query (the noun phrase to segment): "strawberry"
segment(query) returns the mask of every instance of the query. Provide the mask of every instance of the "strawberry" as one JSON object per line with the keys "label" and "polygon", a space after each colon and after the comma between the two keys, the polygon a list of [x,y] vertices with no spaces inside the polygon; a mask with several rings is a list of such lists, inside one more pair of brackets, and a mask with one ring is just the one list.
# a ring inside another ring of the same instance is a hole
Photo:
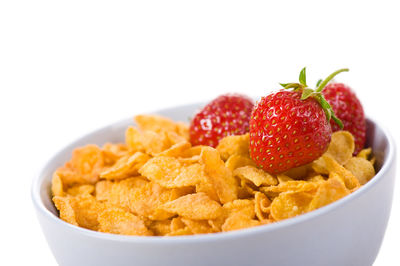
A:
{"label": "strawberry", "polygon": [[253,101],[246,96],[238,94],[226,94],[218,97],[205,106],[202,110],[199,111],[191,121],[189,133],[190,133],[190,140],[193,145],[208,145],[214,147],[218,145],[219,140],[228,135],[238,135],[247,133],[249,130],[249,122],[251,113],[253,106]]}
{"label": "strawberry", "polygon": [[[302,69],[299,79],[300,83],[296,83],[280,84],[285,88],[262,98],[255,106],[251,115],[250,124],[250,153],[251,157],[259,167],[270,173],[280,173],[288,170],[311,162],[320,157],[326,150],[330,141],[332,132],[331,127],[329,122],[331,118],[341,126],[340,120],[334,114],[332,108],[324,98],[321,92],[324,87],[335,75],[349,69],[342,69],[335,72],[329,76],[322,82],[316,90],[308,88],[306,82],[305,68]],[[286,89],[293,89],[291,92]]]}
{"label": "strawberry", "polygon": [[[363,108],[359,100],[350,87],[346,86],[345,84],[339,83],[329,83],[322,92],[325,98],[329,103],[334,111],[337,117],[342,121],[343,125],[343,130],[346,130],[352,133],[355,139],[355,149],[354,154],[357,154],[364,146],[366,139],[366,124],[364,112]],[[333,132],[340,130],[339,126],[331,121],[331,125]]]}

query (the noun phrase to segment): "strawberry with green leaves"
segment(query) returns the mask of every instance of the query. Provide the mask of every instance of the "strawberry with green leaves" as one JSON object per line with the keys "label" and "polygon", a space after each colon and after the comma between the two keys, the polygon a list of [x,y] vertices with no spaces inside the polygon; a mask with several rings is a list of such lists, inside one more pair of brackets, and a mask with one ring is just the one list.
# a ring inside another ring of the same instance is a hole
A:
{"label": "strawberry with green leaves", "polygon": [[272,173],[280,173],[288,170],[311,162],[320,157],[326,150],[330,141],[332,132],[330,124],[331,119],[341,127],[343,126],[340,120],[336,117],[332,108],[323,96],[322,91],[331,79],[341,72],[348,71],[348,69],[341,69],[331,74],[324,81],[320,81],[316,89],[312,89],[307,86],[305,67],[301,72],[299,78],[299,83],[294,83],[280,84],[285,88],[279,91],[262,98],[255,106],[252,112],[250,123],[250,155],[257,165],[266,171]]}

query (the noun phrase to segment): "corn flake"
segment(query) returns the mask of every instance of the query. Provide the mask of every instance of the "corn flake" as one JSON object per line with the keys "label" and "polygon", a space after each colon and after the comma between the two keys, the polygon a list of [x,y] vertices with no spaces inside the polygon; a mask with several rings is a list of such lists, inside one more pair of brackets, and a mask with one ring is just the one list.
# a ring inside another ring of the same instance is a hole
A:
{"label": "corn flake", "polygon": [[372,149],[370,148],[365,148],[367,149],[362,149],[357,155],[357,157],[362,158],[368,160],[368,159],[372,153]]}
{"label": "corn flake", "polygon": [[249,217],[250,218],[254,218],[255,214],[255,205],[254,200],[244,199],[239,199],[231,202],[229,202],[223,205],[223,208],[226,214],[230,215],[234,213],[241,213]]}
{"label": "corn flake", "polygon": [[52,179],[52,187],[51,185],[52,195],[55,196],[61,196],[61,197],[65,195],[64,188],[61,177],[60,176],[57,171],[55,172],[54,173]]}
{"label": "corn flake", "polygon": [[149,236],[154,234],[146,228],[144,222],[140,218],[133,214],[125,211],[121,209],[113,207],[115,208],[110,208],[105,210],[100,214],[98,219],[99,221],[99,227],[98,231],[107,233],[128,235],[132,235]]}
{"label": "corn flake", "polygon": [[210,147],[204,147],[201,152],[200,159],[201,163],[205,165],[205,173],[211,178],[209,178],[219,198],[221,203],[225,203],[237,199],[237,195],[238,185],[230,170],[226,167],[224,163],[221,159],[218,151]]}
{"label": "corn flake", "polygon": [[181,229],[175,230],[177,231],[172,231],[165,236],[177,236],[188,235],[192,235],[193,233],[189,228],[189,227],[185,226],[187,227],[185,227]]}
{"label": "corn flake", "polygon": [[133,190],[129,199],[129,208],[131,212],[140,216],[152,220],[163,220],[171,218],[174,214],[166,210],[163,206],[164,204],[175,200],[191,191],[187,189],[167,189],[162,187],[154,182],[150,182],[140,188]]}
{"label": "corn flake", "polygon": [[256,192],[255,195],[255,214],[257,218],[261,221],[263,221],[268,220],[268,216],[270,213],[270,208],[271,202],[266,196],[266,195],[260,192]]}
{"label": "corn flake", "polygon": [[140,177],[132,177],[134,178],[129,178],[114,182],[110,181],[101,181],[96,184],[95,191],[96,198],[98,201],[102,201],[106,202],[123,209],[127,211],[133,211],[130,207],[130,201],[133,196],[133,192],[138,189],[144,188],[149,182]]}
{"label": "corn flake", "polygon": [[262,185],[275,185],[278,183],[277,178],[264,171],[253,166],[245,166],[235,169],[233,173],[234,175],[239,177],[250,181],[255,185],[258,187]]}
{"label": "corn flake", "polygon": [[302,179],[306,178],[309,174],[311,167],[310,163],[305,165],[293,168],[285,172],[284,175],[285,175],[293,179]]}
{"label": "corn flake", "polygon": [[310,182],[302,180],[296,180],[294,181],[287,181],[283,183],[281,183],[276,186],[261,187],[260,190],[265,193],[272,192],[278,193],[290,191],[293,192],[312,192],[312,191],[317,189],[319,184],[316,182]]}
{"label": "corn flake", "polygon": [[94,145],[87,145],[80,148],[75,149],[73,152],[71,161],[66,163],[64,167],[57,169],[57,173],[61,179],[64,187],[68,187],[77,184],[92,184],[96,183],[99,179],[99,173],[103,170],[104,164],[103,155],[101,150],[98,146]]}
{"label": "corn flake", "polygon": [[277,177],[278,183],[280,184],[284,183],[288,181],[295,181],[294,179],[284,174],[278,174]]}
{"label": "corn flake", "polygon": [[100,174],[100,178],[116,180],[126,178],[130,176],[134,176],[138,174],[138,170],[150,159],[150,156],[141,152],[137,152],[132,155],[125,156],[121,158],[110,168]]}
{"label": "corn flake", "polygon": [[241,194],[242,194],[240,198],[249,198],[253,197],[258,190],[258,187],[250,181],[249,181],[246,179],[240,179],[240,184],[239,188],[238,193],[241,192]]}
{"label": "corn flake", "polygon": [[164,187],[168,188],[172,188],[190,186],[195,186],[203,180],[204,180],[204,167],[199,164],[192,164],[188,166],[183,166],[177,158],[171,157],[162,156],[158,157],[155,157],[149,160],[139,171],[140,174],[157,183]]}
{"label": "corn flake", "polygon": [[360,183],[358,179],[348,170],[342,166],[331,157],[329,156],[322,156],[325,161],[327,168],[329,172],[334,172],[338,174],[344,182],[347,188],[351,190],[352,190],[356,189],[360,187]]}
{"label": "corn flake", "polygon": [[191,232],[193,232],[193,234],[203,234],[214,233],[215,231],[212,227],[208,222],[207,220],[195,220],[186,218],[182,218],[182,221]]}
{"label": "corn flake", "polygon": [[149,224],[148,228],[155,234],[153,235],[162,236],[172,233],[171,232],[171,220],[164,220],[160,221],[153,221]]}
{"label": "corn flake", "polygon": [[123,143],[115,144],[111,143],[107,143],[103,145],[102,150],[104,160],[104,164],[108,166],[113,164],[120,158],[124,156],[128,153],[128,147],[124,144]]}
{"label": "corn flake", "polygon": [[284,192],[274,199],[271,204],[271,214],[272,218],[278,221],[289,218],[294,217],[307,212],[310,204],[313,199],[312,195],[306,192],[301,191],[299,192]]}
{"label": "corn flake", "polygon": [[212,183],[211,182],[211,178],[207,176],[206,176],[205,180],[201,180],[203,181],[197,184],[196,185],[196,191],[197,193],[202,192],[206,194],[213,200],[218,201],[219,201],[219,198],[217,193]]}
{"label": "corn flake", "polygon": [[248,157],[242,155],[234,154],[235,155],[231,155],[225,163],[225,166],[231,170],[232,171],[233,171],[237,168],[245,166],[256,166],[255,162]]}
{"label": "corn flake", "polygon": [[224,161],[228,159],[230,156],[235,155],[242,155],[246,157],[249,157],[249,134],[246,134],[242,135],[237,135],[224,137],[224,138],[220,140],[218,145],[216,149],[217,149],[220,154],[221,157]]}
{"label": "corn flake", "polygon": [[352,173],[358,180],[361,185],[363,185],[369,181],[375,174],[375,170],[372,163],[366,159],[365,159],[361,157],[353,157],[343,166]]}
{"label": "corn flake", "polygon": [[346,187],[344,183],[339,176],[339,175],[332,171],[330,178],[322,183],[319,187],[314,198],[312,200],[309,206],[309,211],[322,207],[335,201],[349,194],[350,192]]}
{"label": "corn flake", "polygon": [[126,143],[131,153],[139,151],[149,154],[153,156],[158,154],[168,149],[173,145],[165,132],[156,132],[147,130],[145,131],[140,131],[134,127],[129,127],[126,132]]}
{"label": "corn flake", "polygon": [[200,156],[201,153],[203,148],[208,146],[199,145],[198,146],[194,146],[189,148],[189,149],[183,151],[182,156],[183,157],[187,158],[196,156]]}
{"label": "corn flake", "polygon": [[53,199],[57,208],[60,212],[60,218],[69,223],[93,230],[97,230],[99,225],[98,220],[98,215],[103,209],[103,205],[96,201],[94,197],[88,194],[84,194],[74,197],[60,197],[56,196]]}
{"label": "corn flake", "polygon": [[328,147],[327,154],[331,155],[338,163],[342,165],[344,164],[351,158],[355,148],[354,139],[353,135],[347,131],[337,131],[332,134],[332,137],[331,142]]}
{"label": "corn flake", "polygon": [[191,144],[189,142],[185,141],[181,142],[180,142],[173,145],[168,149],[158,154],[158,156],[177,157],[178,157],[184,153],[187,149],[191,148]]}
{"label": "corn flake", "polygon": [[325,181],[325,178],[321,175],[316,175],[308,177],[306,179],[307,182],[316,182],[318,183],[322,181]]}
{"label": "corn flake", "polygon": [[74,186],[68,189],[67,192],[68,195],[76,196],[84,194],[91,194],[94,192],[95,188],[93,185],[74,185]]}
{"label": "corn flake", "polygon": [[254,219],[250,219],[249,217],[240,213],[235,213],[230,216],[229,216],[221,227],[223,232],[231,231],[236,230],[252,227],[256,226],[261,225],[260,221]]}
{"label": "corn flake", "polygon": [[327,168],[325,160],[322,158],[328,156],[333,158],[338,164],[343,165],[351,158],[354,151],[355,146],[354,141],[354,137],[347,131],[337,131],[332,134],[331,141],[326,152],[324,156],[316,160],[312,164],[312,168],[318,173],[325,174],[329,174],[329,170]]}
{"label": "corn flake", "polygon": [[191,194],[183,196],[175,200],[163,204],[161,208],[166,211],[172,213],[177,214],[185,218],[197,220],[207,220],[216,218],[222,214],[222,208],[218,202],[212,200],[204,193],[199,193]]}
{"label": "corn flake", "polygon": [[79,225],[76,220],[75,212],[71,202],[71,198],[68,197],[56,196],[54,198],[53,196],[53,201],[60,214],[60,218],[66,222],[67,222],[74,225],[79,226]]}
{"label": "corn flake", "polygon": [[155,115],[136,115],[134,119],[139,128],[143,131],[147,130],[157,132],[174,132],[183,137],[187,140],[189,139],[189,130],[188,126],[184,123],[180,122],[175,122],[170,119],[161,116]]}
{"label": "corn flake", "polygon": [[223,208],[225,214],[219,222],[220,223],[223,221],[221,228],[222,231],[229,231],[256,226],[257,225],[261,225],[259,221],[254,219],[256,214],[255,211],[255,205],[254,200],[242,199],[244,200],[235,200],[231,202],[224,204]]}

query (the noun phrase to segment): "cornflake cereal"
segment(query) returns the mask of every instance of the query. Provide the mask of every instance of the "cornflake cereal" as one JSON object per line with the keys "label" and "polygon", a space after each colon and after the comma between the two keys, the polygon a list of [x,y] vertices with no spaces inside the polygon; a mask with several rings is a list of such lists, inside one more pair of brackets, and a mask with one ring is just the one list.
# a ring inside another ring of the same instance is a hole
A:
{"label": "cornflake cereal", "polygon": [[216,149],[208,146],[192,146],[189,141],[188,125],[155,115],[141,115],[134,118],[138,127],[129,127],[126,131],[125,143],[107,143],[102,147],[89,145],[75,149],[69,162],[55,171],[52,181],[53,202],[59,211],[60,218],[68,223],[99,232],[128,235],[153,236],[173,236],[214,233],[236,230],[271,223],[296,216],[322,207],[348,195],[370,180],[375,175],[374,160],[371,148],[364,149],[354,156],[354,138],[349,132],[341,131],[333,133],[331,142],[325,154],[310,164],[276,175],[272,175],[257,167],[250,157],[248,150],[250,135],[228,136],[221,140]]}

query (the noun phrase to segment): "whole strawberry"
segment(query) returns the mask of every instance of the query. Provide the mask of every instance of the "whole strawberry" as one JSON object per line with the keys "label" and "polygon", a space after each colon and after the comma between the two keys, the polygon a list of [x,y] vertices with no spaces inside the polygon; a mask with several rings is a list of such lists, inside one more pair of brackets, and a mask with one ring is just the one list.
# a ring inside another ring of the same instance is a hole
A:
{"label": "whole strawberry", "polygon": [[[343,129],[351,132],[355,139],[355,149],[354,153],[356,154],[364,147],[366,139],[366,124],[364,112],[363,108],[359,100],[350,87],[347,86],[341,83],[329,83],[323,90],[322,92],[325,98],[329,103],[334,111],[337,117],[342,121],[343,125]],[[331,126],[333,132],[340,130],[340,127],[335,123],[331,120]]]}
{"label": "whole strawberry", "polygon": [[218,97],[208,104],[194,116],[191,122],[189,131],[190,135],[190,140],[193,145],[208,145],[214,147],[218,145],[219,140],[228,135],[239,135],[247,133],[249,130],[249,122],[251,113],[253,106],[253,101],[246,96],[238,94],[226,94]]}
{"label": "whole strawberry", "polygon": [[[258,166],[271,173],[279,173],[309,163],[318,158],[326,151],[331,138],[332,130],[329,122],[331,118],[340,125],[340,120],[336,118],[330,105],[324,98],[321,92],[325,85],[337,74],[344,71],[349,71],[346,69],[342,69],[335,72],[325,79],[316,90],[311,89],[306,86],[305,68],[301,71],[299,79],[300,83],[295,83],[281,84],[284,89],[261,98],[254,108],[251,116],[250,125],[250,152],[251,158],[255,161]],[[291,92],[286,89],[293,89]]]}

